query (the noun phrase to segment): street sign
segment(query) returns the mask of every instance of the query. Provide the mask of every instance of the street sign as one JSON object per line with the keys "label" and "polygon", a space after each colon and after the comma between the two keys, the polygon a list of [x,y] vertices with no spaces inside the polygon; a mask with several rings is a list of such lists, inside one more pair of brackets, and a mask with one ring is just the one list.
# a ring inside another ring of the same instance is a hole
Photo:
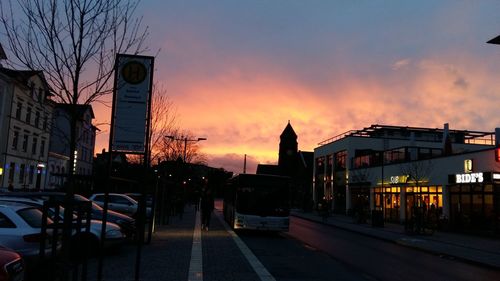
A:
{"label": "street sign", "polygon": [[145,153],[146,147],[146,136],[149,117],[149,106],[152,87],[152,75],[154,61],[154,57],[118,54],[115,70],[115,90],[113,103],[114,109],[113,122],[112,151],[132,153]]}

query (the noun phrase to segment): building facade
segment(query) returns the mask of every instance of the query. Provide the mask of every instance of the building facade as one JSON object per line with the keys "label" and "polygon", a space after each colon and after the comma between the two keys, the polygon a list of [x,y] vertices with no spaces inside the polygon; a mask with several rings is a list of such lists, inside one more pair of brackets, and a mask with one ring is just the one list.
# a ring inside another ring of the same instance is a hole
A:
{"label": "building facade", "polygon": [[0,66],[0,128],[2,133],[0,137],[0,186],[16,189],[35,190],[44,189],[47,177],[48,155],[48,149],[50,138],[50,123],[53,107],[53,103],[50,99],[51,94],[50,89],[41,71],[23,71],[7,69]]}
{"label": "building facade", "polygon": [[494,132],[482,132],[462,130],[449,130],[447,123],[443,129],[375,125],[361,130],[347,132],[324,142],[314,151],[315,162],[313,192],[315,203],[322,199],[329,201],[333,210],[340,213],[370,212],[374,210],[381,211],[386,221],[405,223],[415,218],[416,212],[433,211],[452,228],[463,230],[480,229],[500,231],[500,153],[495,141],[499,139]]}
{"label": "building facade", "polygon": [[[91,184],[91,176],[93,172],[93,159],[96,133],[97,129],[91,122],[95,117],[91,105],[77,105],[61,104],[59,103],[55,105],[53,115],[53,124],[51,132],[51,139],[49,149],[49,170],[50,172],[48,184],[48,188],[55,189],[62,188],[66,180],[69,168],[79,184],[87,185]],[[77,119],[76,124],[76,151],[70,152],[70,135],[71,129],[70,124],[71,110],[75,110]],[[70,166],[69,160],[72,152],[75,156],[75,161]]]}

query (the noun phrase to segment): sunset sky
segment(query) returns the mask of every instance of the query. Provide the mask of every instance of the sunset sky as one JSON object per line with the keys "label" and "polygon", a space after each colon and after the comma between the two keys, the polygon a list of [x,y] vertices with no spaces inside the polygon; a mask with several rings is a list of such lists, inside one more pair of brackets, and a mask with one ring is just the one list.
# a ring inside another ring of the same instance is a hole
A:
{"label": "sunset sky", "polygon": [[[258,0],[246,1],[224,0],[201,1],[171,0],[143,0],[136,13],[150,29],[149,55],[156,55],[154,79],[163,84],[178,113],[178,123],[181,129],[190,131],[195,137],[207,137],[200,145],[202,152],[207,154],[210,166],[221,167],[237,173],[242,172],[244,155],[248,155],[248,172],[255,172],[256,163],[277,163],[279,136],[289,120],[298,135],[299,149],[312,152],[319,142],[349,130],[360,129],[376,124],[443,128],[443,123],[449,123],[451,129],[491,131],[500,126],[500,46],[484,43],[500,34],[500,1],[454,1],[292,0]],[[97,137],[96,153],[107,147],[109,127],[99,126],[102,131]],[[96,123],[109,122],[110,110],[95,103]]]}

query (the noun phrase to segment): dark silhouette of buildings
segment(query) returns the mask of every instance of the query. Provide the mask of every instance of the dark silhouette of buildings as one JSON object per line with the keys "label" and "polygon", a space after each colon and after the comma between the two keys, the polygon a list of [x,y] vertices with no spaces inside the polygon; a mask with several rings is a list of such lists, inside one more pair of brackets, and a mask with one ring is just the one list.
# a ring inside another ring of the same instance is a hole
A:
{"label": "dark silhouette of buildings", "polygon": [[311,192],[312,188],[313,166],[313,152],[300,151],[298,148],[298,137],[289,121],[280,136],[278,165],[258,164],[256,174],[265,174],[286,176],[290,177],[292,181],[291,199],[293,207],[299,207],[304,209],[308,209],[312,207],[312,196]]}

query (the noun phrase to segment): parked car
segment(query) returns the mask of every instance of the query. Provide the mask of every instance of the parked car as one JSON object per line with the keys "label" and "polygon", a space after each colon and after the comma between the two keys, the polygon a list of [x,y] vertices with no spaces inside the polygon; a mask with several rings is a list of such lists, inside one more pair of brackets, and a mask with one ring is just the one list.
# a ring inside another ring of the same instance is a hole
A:
{"label": "parked car", "polygon": [[24,280],[25,272],[25,266],[24,261],[21,255],[13,250],[4,247],[0,247],[0,281],[20,281]]}
{"label": "parked car", "polygon": [[[108,209],[125,214],[133,217],[137,217],[138,207],[138,202],[132,198],[124,194],[118,193],[109,193]],[[97,193],[90,196],[89,199],[93,201],[103,208],[104,202],[105,193]],[[149,217],[150,211],[151,213],[151,208],[147,207],[147,214]]]}
{"label": "parked car", "polygon": [[[139,202],[140,198],[143,195],[140,193],[123,193],[126,195],[130,197],[138,202]],[[147,207],[152,207],[153,199],[151,195],[149,194],[147,194],[146,197],[146,203]]]}
{"label": "parked car", "polygon": [[[114,223],[120,226],[121,230],[125,234],[127,238],[131,238],[135,236],[136,232],[136,226],[135,219],[131,217],[121,213],[110,210],[108,210],[107,215],[107,221]],[[43,200],[47,200],[51,199],[61,201],[65,200],[66,193],[62,192],[43,191],[41,192],[14,192],[0,193],[0,196],[27,197],[35,198],[39,198]],[[74,199],[80,201],[90,201],[92,205],[91,207],[92,209],[91,213],[92,219],[101,220],[103,219],[103,209],[99,205],[94,202],[83,196],[78,194],[74,194]]]}
{"label": "parked car", "polygon": [[[39,208],[15,202],[0,202],[0,246],[6,247],[14,250],[20,254],[29,266],[34,266],[39,262],[40,245],[42,237],[41,229],[42,223],[42,212]],[[45,255],[48,256],[52,253],[52,241],[50,228],[47,232],[45,247]],[[51,224],[52,220],[48,218],[46,223]],[[60,248],[59,242],[56,246],[56,251]]]}
{"label": "parked car", "polygon": [[[86,233],[84,226],[86,221],[82,219],[82,228],[80,232],[76,231],[73,231],[72,243],[74,248],[81,251],[81,247],[87,245],[91,252],[96,252],[100,245],[101,240],[102,222],[101,220],[92,219],[90,223],[89,233]],[[118,225],[111,222],[107,222],[106,225],[105,241],[104,248],[113,248],[123,243],[125,239],[125,236]],[[17,202],[19,203],[37,207],[41,209],[44,203],[43,199],[24,197],[0,197],[0,203],[5,202]],[[64,208],[60,207],[57,220],[56,219],[56,211],[50,208],[48,216],[54,221],[64,221]],[[77,219],[76,215],[73,216],[74,220]]]}

